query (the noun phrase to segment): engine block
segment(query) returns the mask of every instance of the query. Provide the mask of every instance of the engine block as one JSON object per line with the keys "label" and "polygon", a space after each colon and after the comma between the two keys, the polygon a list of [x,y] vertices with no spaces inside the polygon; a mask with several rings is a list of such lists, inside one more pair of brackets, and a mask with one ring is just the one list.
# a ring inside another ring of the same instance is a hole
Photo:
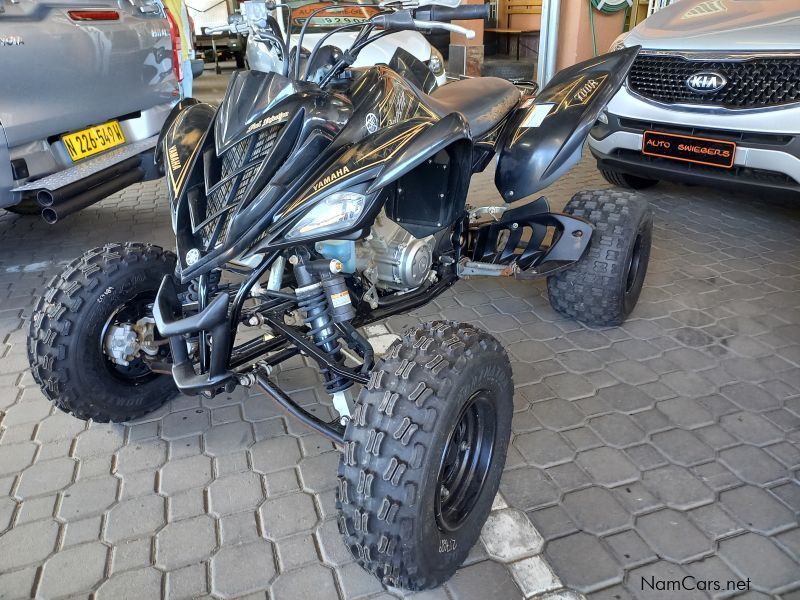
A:
{"label": "engine block", "polygon": [[376,219],[369,236],[358,243],[356,248],[358,269],[377,287],[382,289],[401,290],[413,289],[421,285],[430,274],[433,258],[434,237],[416,238],[381,213]]}

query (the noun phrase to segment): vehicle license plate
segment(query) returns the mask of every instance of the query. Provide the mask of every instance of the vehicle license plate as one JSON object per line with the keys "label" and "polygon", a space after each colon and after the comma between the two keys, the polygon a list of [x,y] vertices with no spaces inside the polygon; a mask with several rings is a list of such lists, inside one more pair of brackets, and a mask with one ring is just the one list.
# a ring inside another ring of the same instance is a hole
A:
{"label": "vehicle license plate", "polygon": [[674,160],[725,168],[732,168],[737,144],[733,142],[651,131],[644,131],[642,143],[642,152],[646,155],[661,157]]}
{"label": "vehicle license plate", "polygon": [[80,131],[63,135],[62,140],[71,158],[74,162],[96,154],[125,143],[125,138],[118,121],[113,120]]}

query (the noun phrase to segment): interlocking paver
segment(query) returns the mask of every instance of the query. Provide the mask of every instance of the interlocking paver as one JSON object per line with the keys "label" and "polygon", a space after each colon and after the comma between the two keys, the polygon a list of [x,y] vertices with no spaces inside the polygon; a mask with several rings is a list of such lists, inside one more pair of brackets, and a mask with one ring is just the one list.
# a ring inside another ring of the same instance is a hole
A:
{"label": "interlocking paver", "polygon": [[636,480],[640,473],[633,463],[629,461],[621,451],[606,446],[581,452],[577,456],[577,463],[600,484],[611,487]]}
{"label": "interlocking paver", "polygon": [[29,564],[40,564],[54,549],[59,529],[58,523],[51,519],[47,519],[17,526],[0,536],[0,573],[4,573]]}
{"label": "interlocking paver", "polygon": [[675,463],[684,466],[690,466],[714,459],[714,450],[703,442],[692,432],[676,428],[664,432],[656,433],[651,436],[652,443],[665,455]]}
{"label": "interlocking paver", "polygon": [[796,583],[797,571],[797,564],[771,540],[754,533],[748,533],[720,542],[720,557],[741,577],[747,577],[751,578],[755,587],[768,592],[782,588]]}
{"label": "interlocking paver", "polygon": [[317,522],[318,518],[311,495],[303,493],[266,500],[258,510],[262,521],[264,534],[269,539],[276,540],[289,535],[313,529]]}
{"label": "interlocking paver", "polygon": [[789,472],[782,465],[763,450],[754,446],[742,445],[720,452],[720,461],[744,481],[755,484],[766,484],[789,476]]}
{"label": "interlocking paver", "polygon": [[541,467],[551,466],[571,460],[575,453],[558,433],[546,430],[541,430],[516,436],[514,440],[515,445],[529,463]]}
{"label": "interlocking paver", "polygon": [[643,474],[642,479],[644,486],[655,494],[669,507],[685,510],[714,501],[714,493],[687,469],[676,465],[670,465]]}
{"label": "interlocking paver", "polygon": [[209,512],[216,515],[222,515],[234,513],[258,506],[264,497],[263,486],[261,478],[258,474],[246,471],[236,474],[218,478],[208,488]]}
{"label": "interlocking paver", "polygon": [[142,471],[150,473],[156,470],[165,463],[167,456],[167,443],[160,441],[149,441],[125,446],[116,453],[116,461],[114,467],[114,472],[121,475],[124,478],[137,472]]}
{"label": "interlocking paver", "polygon": [[162,573],[153,568],[146,568],[118,574],[111,577],[100,586],[94,596],[99,600],[137,600],[141,598],[154,598],[159,596],[161,592]]}
{"label": "interlocking paver", "polygon": [[[620,328],[594,330],[562,317],[548,306],[545,283],[482,279],[465,280],[429,305],[389,320],[381,336],[427,319],[456,318],[487,326],[511,349],[516,387],[514,433],[501,488],[510,509],[524,511],[546,541],[546,554],[583,540],[589,548],[563,553],[559,574],[565,586],[595,590],[588,598],[658,597],[658,591],[643,591],[641,577],[757,575],[759,591],[794,589],[800,584],[800,528],[787,523],[800,512],[800,448],[800,289],[798,203],[662,184],[644,192],[655,212],[654,250],[642,298],[632,318]],[[265,394],[241,389],[211,398],[180,396],[132,425],[86,424],[51,408],[26,370],[25,338],[31,299],[67,258],[104,242],[145,237],[169,247],[174,243],[161,181],[137,185],[71,217],[68,227],[48,228],[38,221],[0,213],[0,523],[0,550],[11,540],[15,552],[0,554],[0,590],[26,598],[43,580],[49,558],[103,540],[111,552],[110,567],[96,587],[99,597],[120,597],[123,588],[150,590],[172,540],[177,563],[161,575],[166,598],[197,597],[210,593],[211,558],[235,554],[233,549],[272,536],[276,577],[298,573],[273,587],[261,580],[254,594],[283,600],[286,594],[309,589],[304,578],[323,582],[315,597],[393,599],[358,569],[341,540],[335,524],[334,486],[338,456],[331,444],[285,415]],[[422,600],[478,596],[485,585],[517,598],[526,579],[490,559],[480,544],[473,549],[457,585],[417,596]],[[708,552],[686,558],[662,540],[668,554],[689,562],[678,567],[662,557],[638,521],[658,520],[666,508],[688,520],[680,525],[708,540]],[[328,420],[331,406],[309,361],[299,356],[274,374],[298,402]],[[575,190],[605,186],[588,158],[546,193],[558,210]],[[469,202],[495,201],[491,168],[477,178]],[[197,551],[181,525],[196,522]],[[208,72],[200,87],[222,79]],[[227,568],[215,570],[214,581],[222,583]],[[253,553],[242,554],[241,565],[250,565]],[[551,597],[574,598],[568,590]]]}
{"label": "interlocking paver", "polygon": [[563,501],[564,508],[569,512],[573,519],[584,531],[598,535],[606,534],[627,526],[632,520],[629,514],[607,489],[596,487],[591,487],[586,489],[575,491],[565,495]]}
{"label": "interlocking paver", "polygon": [[225,546],[218,551],[211,560],[210,565],[212,587],[212,592],[223,598],[231,598],[265,589],[275,574],[272,546],[267,540],[260,540],[243,544]]}
{"label": "interlocking paver", "polygon": [[208,557],[217,545],[214,522],[210,517],[203,515],[170,523],[159,532],[156,537],[156,550],[155,557],[156,565],[162,568],[170,570],[188,565]]}
{"label": "interlocking paver", "polygon": [[147,536],[137,539],[132,539],[122,541],[114,546],[111,566],[112,573],[117,573],[148,566],[152,564],[151,558],[153,541],[151,537]]}
{"label": "interlocking paver", "polygon": [[514,582],[509,572],[499,564],[492,561],[485,561],[459,570],[455,576],[445,585],[455,600],[476,600],[494,597],[512,600],[521,600],[523,597],[521,592]]}
{"label": "interlocking paver", "polygon": [[339,597],[331,570],[319,564],[312,564],[279,575],[270,588],[272,597],[279,598],[308,598],[312,597],[321,600],[337,600]]}
{"label": "interlocking paver", "polygon": [[[583,415],[573,404],[567,400],[559,398],[535,403],[531,408],[531,412],[534,417],[545,426],[557,430],[579,425],[583,420]],[[514,423],[516,425],[519,417],[516,417]]]}
{"label": "interlocking paver", "polygon": [[116,504],[109,512],[107,516],[106,527],[104,536],[107,541],[115,543],[125,539],[141,537],[154,531],[165,523],[165,499],[155,495],[146,495],[133,498]]}
{"label": "interlocking paver", "polygon": [[103,579],[108,548],[99,542],[95,542],[66,549],[59,552],[45,562],[40,584],[38,588],[38,596],[50,598],[88,592]]}
{"label": "interlocking paver", "polygon": [[15,474],[32,463],[35,454],[38,449],[38,445],[32,442],[23,442],[14,444],[0,445],[0,475]]}
{"label": "interlocking paver", "polygon": [[196,455],[169,461],[161,470],[159,480],[159,489],[162,493],[171,494],[191,488],[203,486],[212,480],[212,459],[206,456]]}
{"label": "interlocking paver", "polygon": [[710,553],[712,549],[712,545],[709,539],[697,528],[691,523],[684,513],[669,509],[665,509],[642,516],[637,519],[637,529],[659,556],[677,562],[683,562],[691,558]]}
{"label": "interlocking paver", "polygon": [[761,488],[749,485],[740,487],[720,493],[720,503],[744,526],[753,531],[765,534],[771,534],[797,525],[797,520],[794,513]]}
{"label": "interlocking paver", "polygon": [[500,488],[502,493],[513,505],[526,510],[554,503],[560,498],[556,487],[541,470],[534,467],[526,467],[507,471],[503,475]]}
{"label": "interlocking paver", "polygon": [[640,564],[649,562],[657,558],[654,552],[638,534],[633,530],[627,530],[604,538],[606,543],[611,549],[617,561],[627,569]]}
{"label": "interlocking paver", "polygon": [[592,418],[588,422],[589,425],[607,445],[617,448],[621,448],[635,444],[644,440],[645,433],[631,418],[626,415],[618,413],[613,413]]}
{"label": "interlocking paver", "polygon": [[545,552],[557,575],[576,589],[582,592],[590,592],[622,581],[623,571],[621,567],[612,556],[595,537],[584,533],[577,533],[566,537],[551,541],[547,544]]}
{"label": "interlocking paver", "polygon": [[119,480],[109,475],[104,477],[78,481],[65,489],[58,512],[58,516],[67,521],[77,520],[103,512],[115,502],[118,488]]}
{"label": "interlocking paver", "polygon": [[749,412],[745,411],[723,416],[720,420],[721,426],[744,442],[759,446],[763,446],[772,443],[781,441],[784,437],[783,432],[763,417]]}

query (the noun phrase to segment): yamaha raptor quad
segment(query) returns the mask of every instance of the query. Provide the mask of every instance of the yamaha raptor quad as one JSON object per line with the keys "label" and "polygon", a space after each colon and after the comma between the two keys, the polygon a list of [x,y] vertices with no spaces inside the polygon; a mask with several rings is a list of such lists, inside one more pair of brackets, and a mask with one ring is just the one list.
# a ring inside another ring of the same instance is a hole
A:
{"label": "yamaha raptor quad", "polygon": [[[428,68],[400,48],[387,65],[352,68],[359,51],[376,39],[400,30],[471,32],[449,21],[484,18],[486,6],[457,6],[457,0],[442,0],[423,6],[397,2],[339,27],[359,31],[350,49],[318,43],[312,50],[293,49],[272,15],[276,3],[248,2],[245,15],[225,27],[274,52],[279,72],[235,71],[220,107],[188,99],[177,104],[163,130],[156,158],[166,175],[176,252],[145,243],[117,243],[90,250],[54,278],[35,306],[29,334],[30,370],[45,394],[58,408],[84,420],[124,422],[153,411],[178,392],[209,397],[243,387],[260,387],[290,414],[337,444],[341,451],[337,496],[338,522],[344,541],[360,565],[389,585],[415,590],[437,586],[452,576],[476,541],[497,492],[511,432],[513,384],[509,359],[497,339],[472,325],[437,320],[411,328],[379,358],[360,327],[427,304],[463,277],[545,278],[555,310],[595,326],[618,326],[633,309],[643,284],[650,250],[652,215],[642,198],[615,191],[578,193],[561,213],[551,212],[545,199],[515,204],[555,181],[578,161],[588,131],[625,78],[639,48],[626,48],[562,70],[535,98],[498,78],[465,79],[437,87]],[[339,418],[328,423],[306,410],[275,384],[272,369],[298,354],[317,363]],[[483,171],[496,156],[495,184],[507,206],[470,209],[465,203],[472,174]],[[330,15],[359,5],[329,3],[309,16]]]}

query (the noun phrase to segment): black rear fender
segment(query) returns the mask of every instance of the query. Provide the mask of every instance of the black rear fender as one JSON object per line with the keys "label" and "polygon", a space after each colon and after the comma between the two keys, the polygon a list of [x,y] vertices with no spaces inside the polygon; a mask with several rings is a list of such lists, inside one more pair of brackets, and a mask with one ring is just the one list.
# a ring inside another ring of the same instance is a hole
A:
{"label": "black rear fender", "polygon": [[507,203],[529,196],[546,187],[560,177],[580,159],[582,148],[589,131],[604,108],[621,86],[641,47],[635,46],[594,58],[565,69],[557,74],[538,96],[523,101],[510,117],[502,134],[502,142],[495,177],[496,186]]}

